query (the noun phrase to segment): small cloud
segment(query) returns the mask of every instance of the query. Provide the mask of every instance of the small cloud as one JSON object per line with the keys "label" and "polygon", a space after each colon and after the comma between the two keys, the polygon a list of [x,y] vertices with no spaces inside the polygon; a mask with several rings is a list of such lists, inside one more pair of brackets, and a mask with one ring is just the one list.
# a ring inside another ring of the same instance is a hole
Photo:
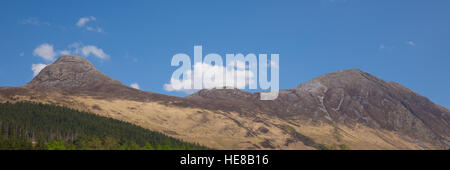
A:
{"label": "small cloud", "polygon": [[85,46],[81,48],[81,52],[84,56],[88,57],[88,56],[92,55],[103,60],[105,59],[109,59],[111,57],[107,54],[101,49],[95,46],[91,45],[86,45],[88,46]]}
{"label": "small cloud", "polygon": [[71,52],[68,50],[55,51],[53,45],[46,43],[44,43],[35,48],[33,52],[33,55],[38,56],[42,58],[47,61],[51,61],[55,60],[55,57],[59,55],[69,55]]}
{"label": "small cloud", "polygon": [[90,16],[88,17],[84,17],[80,18],[76,24],[76,26],[80,28],[84,28],[89,31],[102,33],[103,31],[103,29],[97,26],[88,25],[89,22],[93,22],[97,20],[96,19],[94,16]]}
{"label": "small cloud", "polygon": [[82,46],[84,45],[80,42],[75,42],[73,43],[68,46],[68,47],[72,49],[78,49]]}
{"label": "small cloud", "polygon": [[138,62],[138,58],[130,56],[128,53],[126,53],[124,58],[128,60],[131,59],[131,61],[135,63]]}
{"label": "small cloud", "polygon": [[72,53],[68,50],[63,50],[59,52],[61,55],[69,55]]}
{"label": "small cloud", "polygon": [[[194,93],[200,90],[194,89],[174,89],[173,86],[174,82],[171,82],[171,84],[164,84],[163,89],[166,91],[171,92],[175,91],[180,92],[182,92],[189,95]],[[181,82],[176,82],[181,84],[184,82],[179,81]]]}
{"label": "small cloud", "polygon": [[89,31],[102,33],[103,31],[100,27],[92,28],[94,27],[87,26],[86,29],[87,30]]}
{"label": "small cloud", "polygon": [[22,51],[19,55],[20,57],[21,55],[21,57],[25,55],[24,51],[23,53]]}
{"label": "small cloud", "polygon": [[55,51],[54,46],[50,44],[46,43],[39,45],[33,52],[33,55],[38,56],[42,58],[47,61],[53,61],[55,60],[55,56],[66,55],[78,55],[86,57],[93,56],[100,59],[105,60],[110,58],[110,56],[103,51],[103,49],[93,45],[84,45],[81,43],[73,43],[69,45],[69,49],[67,49]]}
{"label": "small cloud", "polygon": [[131,87],[139,90],[140,88],[140,86],[136,83],[134,83],[129,86]]}
{"label": "small cloud", "polygon": [[379,47],[379,49],[385,49],[386,48],[384,44],[381,44]]}
{"label": "small cloud", "polygon": [[91,21],[95,21],[97,19],[93,16],[89,16],[91,17],[84,17],[80,18],[76,24],[76,26],[80,27],[84,27],[86,24],[87,23]]}
{"label": "small cloud", "polygon": [[414,41],[407,41],[406,44],[413,47],[416,45]]}
{"label": "small cloud", "polygon": [[38,63],[40,64],[32,64],[32,68],[31,69],[33,72],[33,77],[34,77],[39,74],[41,70],[45,68],[47,65],[45,64]]}
{"label": "small cloud", "polygon": [[53,45],[47,44],[49,43],[44,43],[35,48],[33,52],[33,55],[38,56],[42,58],[47,61],[53,61],[55,56],[58,54],[54,51]]}
{"label": "small cloud", "polygon": [[36,18],[32,17],[24,19],[23,19],[20,21],[18,22],[21,24],[27,25],[25,24],[37,26],[44,25],[48,26],[52,25],[48,22],[43,22]]}

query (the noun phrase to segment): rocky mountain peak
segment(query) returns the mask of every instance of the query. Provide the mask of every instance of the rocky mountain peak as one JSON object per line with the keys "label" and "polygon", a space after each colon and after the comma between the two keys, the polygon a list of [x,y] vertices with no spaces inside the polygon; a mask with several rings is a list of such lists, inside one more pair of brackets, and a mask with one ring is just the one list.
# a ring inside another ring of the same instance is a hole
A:
{"label": "rocky mountain peak", "polygon": [[88,61],[83,57],[68,55],[66,55],[61,57],[52,64],[44,68],[38,75],[34,77],[32,81],[26,84],[25,87],[35,89],[44,90],[51,89],[66,92],[74,92],[94,90],[94,91],[103,88],[107,86],[116,85],[125,86],[118,81],[113,79],[100,72]]}
{"label": "rocky mountain peak", "polygon": [[69,55],[64,55],[57,59],[54,63],[57,64],[55,63],[68,62],[77,62],[81,63],[90,64],[90,62],[84,58],[79,56]]}
{"label": "rocky mountain peak", "polygon": [[344,87],[358,85],[356,84],[364,85],[368,83],[375,82],[382,82],[382,80],[368,73],[362,71],[358,69],[343,69],[345,70],[341,70],[323,75],[313,79],[307,82],[303,83],[296,87],[296,89],[301,88],[306,86],[310,86],[320,84],[327,87]]}

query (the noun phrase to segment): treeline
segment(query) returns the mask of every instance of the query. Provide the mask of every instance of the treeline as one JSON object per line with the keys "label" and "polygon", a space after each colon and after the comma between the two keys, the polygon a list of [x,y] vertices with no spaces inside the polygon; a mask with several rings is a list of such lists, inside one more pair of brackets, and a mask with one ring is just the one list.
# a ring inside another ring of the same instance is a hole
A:
{"label": "treeline", "polygon": [[11,149],[42,150],[145,150],[190,150],[209,149],[201,145],[189,143],[170,137],[158,132],[151,131],[129,123],[67,108],[58,106],[45,104],[24,102],[12,103],[0,103],[0,150]]}

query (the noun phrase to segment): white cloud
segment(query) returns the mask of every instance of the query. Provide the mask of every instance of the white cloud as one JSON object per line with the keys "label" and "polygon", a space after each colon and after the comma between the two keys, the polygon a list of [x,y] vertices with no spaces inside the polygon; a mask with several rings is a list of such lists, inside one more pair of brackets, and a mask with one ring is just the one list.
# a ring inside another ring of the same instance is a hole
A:
{"label": "white cloud", "polygon": [[139,90],[140,88],[140,86],[136,83],[134,83],[129,86],[131,87]]}
{"label": "white cloud", "polygon": [[84,17],[80,18],[76,24],[77,27],[82,28],[84,27],[86,30],[94,32],[99,32],[99,33],[103,32],[103,29],[97,26],[95,27],[87,23],[96,21],[96,18],[94,16],[90,16],[88,17]]}
{"label": "white cloud", "polygon": [[233,74],[232,70],[228,70],[226,67],[220,66],[211,65],[204,63],[198,63],[194,64],[194,70],[189,70],[185,73],[187,73],[187,77],[185,77],[181,80],[177,79],[171,79],[170,83],[163,85],[164,90],[171,92],[172,91],[180,91],[190,94],[195,92],[199,90],[190,88],[186,89],[182,88],[175,88],[178,87],[193,87],[193,76],[191,75],[202,77],[209,73],[223,73],[224,77],[219,75],[217,81],[203,81],[203,88],[217,88],[219,89],[234,83],[233,80],[247,80],[243,82],[239,81],[230,87],[232,87],[243,89],[250,83],[254,83],[255,79],[255,73],[243,68],[247,68],[248,67],[242,62],[237,61],[237,65],[237,70],[235,70],[236,74]]}
{"label": "white cloud", "polygon": [[28,18],[27,18],[20,21],[20,24],[27,24],[37,26],[44,25],[48,26],[52,25],[48,22],[43,22],[36,18],[32,17]]}
{"label": "white cloud", "polygon": [[91,55],[92,54],[94,56],[103,60],[105,59],[109,59],[111,57],[107,54],[101,49],[95,46],[91,45],[86,45],[88,46],[84,46],[79,50],[81,50],[81,54],[82,54],[87,57]]}
{"label": "white cloud", "polygon": [[54,47],[52,44],[44,43],[35,48],[33,52],[33,55],[38,56],[49,62],[55,60],[55,57],[59,55],[63,55],[78,54],[82,53],[85,57],[89,56],[91,54],[101,59],[105,59],[109,58],[109,55],[105,54],[102,49],[99,48],[94,46],[82,46],[80,45],[76,46],[72,45],[68,47],[76,49],[73,51],[67,49],[63,50],[55,51]]}
{"label": "white cloud", "polygon": [[33,55],[38,56],[42,58],[47,61],[53,61],[55,56],[58,54],[54,51],[53,45],[47,44],[49,43],[43,43],[45,44],[41,44],[41,45],[34,49],[33,54]]}
{"label": "white cloud", "polygon": [[75,42],[71,44],[68,46],[68,48],[73,49],[78,49],[82,46],[84,45],[80,42]]}
{"label": "white cloud", "polygon": [[86,29],[86,30],[96,32],[100,32],[98,33],[104,32],[102,31],[104,30],[99,27],[94,28],[94,27],[87,26]]}
{"label": "white cloud", "polygon": [[385,49],[385,45],[383,44],[382,43],[379,47],[379,49]]}
{"label": "white cloud", "polygon": [[127,53],[126,53],[124,58],[128,60],[129,59],[131,59],[131,61],[136,63],[137,61],[138,63],[138,58],[131,56]]}
{"label": "white cloud", "polygon": [[23,53],[22,51],[19,55],[20,57],[21,55],[21,57],[25,55],[24,51]]}
{"label": "white cloud", "polygon": [[59,52],[61,55],[69,55],[72,53],[68,50],[63,50]]}
{"label": "white cloud", "polygon": [[55,56],[62,55],[79,55],[85,57],[93,56],[103,60],[108,59],[111,57],[103,51],[103,49],[93,45],[85,45],[81,43],[76,42],[68,46],[68,49],[61,50],[55,51],[53,45],[46,43],[43,44],[39,46],[35,49],[33,53],[35,56],[39,56],[47,61],[53,61],[55,58]]}
{"label": "white cloud", "polygon": [[39,74],[41,70],[45,68],[45,67],[48,65],[44,64],[38,63],[40,64],[32,64],[32,68],[31,68],[33,72],[33,77]]}
{"label": "white cloud", "polygon": [[93,16],[89,16],[91,17],[84,17],[80,18],[76,24],[76,26],[80,27],[84,27],[87,23],[91,21],[95,21],[97,19]]}
{"label": "white cloud", "polygon": [[406,44],[410,46],[415,46],[415,42],[413,41],[407,41]]}

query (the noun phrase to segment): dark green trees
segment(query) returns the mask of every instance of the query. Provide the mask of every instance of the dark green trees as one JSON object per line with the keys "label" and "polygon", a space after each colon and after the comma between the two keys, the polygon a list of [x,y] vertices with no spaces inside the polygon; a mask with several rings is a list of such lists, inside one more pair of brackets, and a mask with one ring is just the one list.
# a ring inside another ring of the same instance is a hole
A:
{"label": "dark green trees", "polygon": [[195,144],[187,143],[177,139],[169,137],[161,133],[148,130],[132,124],[121,121],[63,107],[51,105],[20,102],[15,104],[9,103],[0,104],[0,149],[37,149],[66,150],[71,149],[94,150],[115,150],[119,149],[136,150],[144,150],[162,149],[166,150],[175,149],[206,149],[208,148]]}

